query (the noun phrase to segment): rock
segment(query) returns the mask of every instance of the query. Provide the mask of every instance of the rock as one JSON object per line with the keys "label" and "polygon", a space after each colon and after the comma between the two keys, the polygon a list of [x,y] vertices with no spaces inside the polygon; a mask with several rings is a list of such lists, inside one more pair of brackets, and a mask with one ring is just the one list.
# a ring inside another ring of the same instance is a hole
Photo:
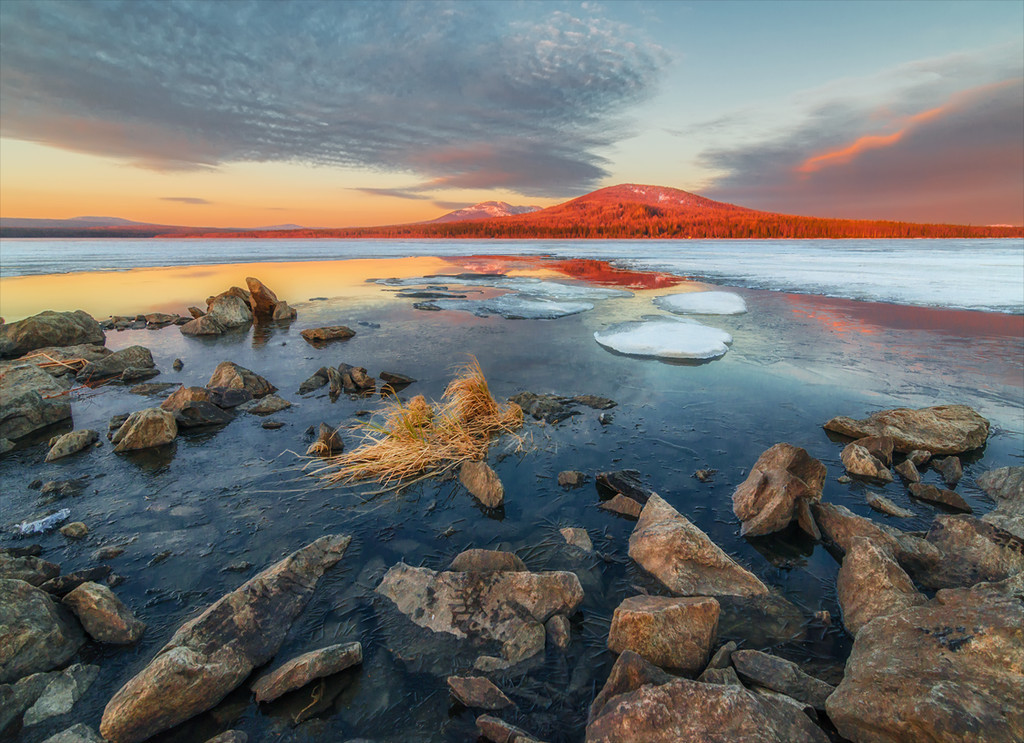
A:
{"label": "rock", "polygon": [[448,676],[447,684],[453,695],[463,706],[488,710],[497,710],[515,706],[513,702],[497,687],[485,677],[477,676]]}
{"label": "rock", "polygon": [[375,388],[375,380],[367,374],[367,369],[360,367],[356,367],[343,363],[338,365],[338,371],[341,377],[342,386],[345,392],[350,393],[364,394],[373,392]]}
{"label": "rock", "polygon": [[174,322],[178,319],[178,316],[165,313],[154,312],[143,315],[148,327],[149,326],[158,328],[166,326]]}
{"label": "rock", "polygon": [[355,331],[345,326],[327,326],[323,327],[307,329],[300,332],[301,337],[312,345],[321,344],[337,340],[347,340],[355,335]]}
{"label": "rock", "polygon": [[48,426],[71,418],[71,406],[66,393],[71,385],[63,379],[54,377],[33,364],[19,364],[12,366],[0,366],[0,437],[14,441]]}
{"label": "rock", "polygon": [[496,508],[504,504],[504,488],[497,474],[483,461],[470,460],[463,463],[460,468],[459,475],[459,481],[467,490],[485,506],[489,508]]}
{"label": "rock", "polygon": [[208,311],[206,317],[191,321],[189,325],[210,318],[216,321],[227,330],[246,327],[253,322],[253,315],[246,301],[241,297],[222,294],[214,298],[208,306]]}
{"label": "rock", "polygon": [[76,723],[75,725],[46,739],[43,743],[106,743],[93,730],[83,723]]}
{"label": "rock", "polygon": [[706,668],[700,675],[697,680],[703,683],[738,686],[742,687],[743,685],[734,668],[730,666],[726,668]]}
{"label": "rock", "polygon": [[984,581],[1000,581],[1024,571],[1024,541],[1010,533],[986,522],[967,515],[937,516],[925,539],[944,554],[943,559],[930,569],[915,575],[921,584],[930,589],[965,587]]}
{"label": "rock", "polygon": [[135,345],[119,350],[96,361],[89,362],[77,373],[76,378],[79,383],[84,384],[94,383],[122,376],[129,369],[152,369],[156,366],[151,353],[147,348]]}
{"label": "rock", "polygon": [[911,518],[915,516],[914,512],[900,507],[883,495],[876,493],[869,493],[866,497],[868,504],[875,510],[895,517],[904,518]]}
{"label": "rock", "polygon": [[85,639],[75,620],[47,594],[23,581],[14,579],[0,579],[0,683],[7,683],[32,673],[47,671],[65,663],[75,655]]}
{"label": "rock", "polygon": [[854,443],[865,449],[874,457],[887,467],[892,464],[892,459],[895,442],[890,436],[870,436],[857,439]]}
{"label": "rock", "polygon": [[567,544],[575,546],[587,552],[593,552],[593,545],[589,535],[585,529],[576,527],[566,527],[560,529],[560,533],[565,540]]}
{"label": "rock", "polygon": [[37,364],[50,375],[55,376],[73,375],[87,363],[101,360],[113,352],[101,345],[86,344],[58,347],[47,347],[34,349],[18,362]]}
{"label": "rock", "polygon": [[730,666],[732,653],[736,651],[737,647],[737,643],[733,641],[729,641],[718,648],[708,662],[707,669],[724,669]]}
{"label": "rock", "polygon": [[260,398],[278,390],[261,376],[232,362],[224,361],[218,365],[207,384],[207,388],[225,388],[235,390],[245,390],[255,398]]}
{"label": "rock", "polygon": [[104,561],[116,558],[123,554],[125,551],[125,547],[113,546],[107,546],[96,550],[91,556],[94,561]]}
{"label": "rock", "polygon": [[25,711],[34,704],[50,682],[60,672],[36,673],[26,676],[11,684],[0,684],[0,735],[4,732],[12,722],[22,717]]}
{"label": "rock", "polygon": [[581,471],[567,470],[559,473],[557,479],[558,485],[564,488],[577,488],[583,485],[587,479],[587,475]]}
{"label": "rock", "polygon": [[297,311],[282,300],[275,305],[271,318],[272,321],[290,321],[297,318]]}
{"label": "rock", "polygon": [[577,577],[570,572],[436,572],[426,568],[415,568],[400,562],[389,570],[375,591],[392,601],[399,611],[421,627],[476,642],[496,642],[502,644],[502,653],[506,660],[517,662],[543,649],[545,632],[543,625],[554,614],[572,615],[583,599],[583,592]]}
{"label": "rock", "polygon": [[102,565],[83,569],[55,577],[40,585],[40,589],[57,598],[61,598],[82,584],[88,582],[97,582],[106,578],[111,574],[111,567]]}
{"label": "rock", "polygon": [[954,488],[959,482],[963,475],[962,465],[959,458],[955,456],[951,456],[938,459],[933,459],[931,463],[934,469],[939,472],[942,477],[945,484],[950,488]]}
{"label": "rock", "polygon": [[273,315],[279,301],[275,293],[263,284],[259,279],[252,277],[247,277],[246,280],[249,292],[249,302],[252,315],[257,318],[266,319],[270,319]]}
{"label": "rock", "polygon": [[987,472],[977,478],[977,484],[998,504],[995,510],[983,516],[982,520],[1007,531],[1024,541],[1024,466],[1016,467],[1005,467]]}
{"label": "rock", "polygon": [[14,556],[4,553],[0,553],[0,579],[15,579],[22,580],[33,586],[38,586],[50,579],[60,574],[60,566],[51,562],[46,561],[34,556]]}
{"label": "rock", "polygon": [[699,529],[656,494],[652,494],[629,540],[629,556],[673,593],[680,595],[714,596],[723,595],[755,596],[769,593],[768,589],[758,578],[735,562]]}
{"label": "rock", "polygon": [[62,600],[63,604],[71,609],[79,619],[89,636],[98,642],[127,645],[136,643],[142,636],[146,628],[145,623],[139,621],[108,587],[92,582],[85,582],[66,594]]}
{"label": "rock", "polygon": [[282,422],[274,420],[266,420],[262,422],[261,427],[268,430],[276,430],[282,428],[285,424]]}
{"label": "rock", "polygon": [[180,386],[167,398],[159,405],[162,409],[174,412],[181,410],[187,404],[193,402],[212,402],[213,396],[207,388],[192,386]]}
{"label": "rock", "polygon": [[627,517],[635,520],[640,518],[643,507],[636,501],[621,494],[617,494],[609,500],[600,503],[598,507]]}
{"label": "rock", "polygon": [[754,650],[739,650],[732,653],[731,661],[739,676],[748,681],[786,695],[819,711],[825,711],[825,702],[835,688],[831,685],[803,672],[797,664],[770,654]]}
{"label": "rock", "polygon": [[863,447],[856,443],[850,443],[842,450],[841,459],[848,473],[854,476],[877,480],[883,482],[893,482],[893,477],[887,466]]}
{"label": "rock", "polygon": [[51,462],[78,452],[90,446],[98,440],[99,436],[98,432],[90,429],[80,429],[51,439],[50,449],[45,458],[45,462]]}
{"label": "rock", "polygon": [[0,438],[0,456],[5,455],[14,450],[16,446],[10,439],[4,438]]}
{"label": "rock", "polygon": [[[895,451],[906,453],[921,450],[934,454],[955,454],[981,447],[987,439],[990,423],[967,405],[946,405],[915,410],[903,408],[874,412],[865,420],[856,420],[844,417],[833,418],[824,425],[825,429],[856,439],[868,436],[887,436],[893,438]],[[923,463],[915,461],[918,466]]]}
{"label": "rock", "polygon": [[703,483],[711,481],[718,470],[714,469],[699,469],[694,472],[692,476],[696,478],[698,481]]}
{"label": "rock", "polygon": [[52,346],[59,347],[80,344],[92,344],[103,345],[105,341],[104,333],[95,319],[82,310],[71,312],[56,312],[47,310],[36,315],[12,323],[0,324],[0,358],[18,357],[36,349]]}
{"label": "rock", "polygon": [[514,553],[496,550],[476,549],[470,549],[464,551],[455,557],[449,567],[449,571],[467,572],[528,571],[522,560]]}
{"label": "rock", "polygon": [[984,584],[973,589],[941,590],[932,601],[871,622],[858,633],[842,681],[826,704],[828,715],[842,736],[858,743],[869,741],[976,741],[980,743],[1005,743],[1024,740],[1024,667],[1021,650],[1021,635],[1024,624],[1024,607],[1019,598],[1024,583],[1018,575],[1015,585]]}
{"label": "rock", "polygon": [[172,363],[172,369],[175,371],[181,371],[184,367],[184,363],[181,358],[175,358]]}
{"label": "rock", "polygon": [[654,596],[635,596],[626,599],[615,609],[609,631],[608,648],[618,654],[625,650],[632,650],[657,666],[676,669],[684,673],[695,675],[705,668],[711,650],[717,638],[719,603],[712,598],[674,598]]}
{"label": "rock", "polygon": [[536,420],[541,420],[550,424],[554,424],[579,413],[573,407],[573,399],[550,394],[537,394],[529,392],[523,392],[509,398],[510,401],[519,405],[525,414],[529,415]]}
{"label": "rock", "polygon": [[297,391],[297,394],[303,395],[314,391],[328,384],[330,372],[328,367],[322,367],[304,381],[302,382]]}
{"label": "rock", "polygon": [[120,743],[137,743],[215,706],[256,668],[268,662],[278,651],[295,619],[305,606],[323,573],[341,559],[351,540],[349,536],[332,535],[322,537],[268,568],[213,604],[197,617],[183,624],[149,664],[114,695],[104,710],[100,730],[104,737]]}
{"label": "rock", "polygon": [[643,485],[640,479],[640,472],[636,470],[620,470],[622,471],[604,472],[598,473],[595,484],[602,497],[611,497],[620,494],[635,501],[642,506],[647,502],[653,491]]}
{"label": "rock", "polygon": [[973,511],[970,505],[956,492],[938,488],[932,485],[924,483],[910,483],[908,488],[912,495],[919,499],[941,504],[953,509],[969,513]]}
{"label": "rock", "polygon": [[800,502],[808,504],[819,502],[826,474],[825,466],[810,456],[804,449],[785,443],[779,443],[766,450],[754,464],[748,477],[733,493],[733,510],[742,523],[741,534],[747,536],[765,535],[783,529],[794,520],[799,520]]}
{"label": "rock", "polygon": [[649,684],[610,699],[599,714],[587,726],[586,743],[677,743],[684,741],[763,743],[827,743],[828,737],[800,709],[754,693],[738,686],[701,683],[684,679],[678,679],[658,685]]}
{"label": "rock", "polygon": [[337,432],[336,429],[323,422],[319,426],[317,439],[310,446],[305,453],[311,456],[330,457],[341,453],[344,449],[344,444]]}
{"label": "rock", "polygon": [[114,445],[114,452],[122,452],[149,448],[163,445],[169,443],[177,437],[177,423],[173,414],[160,408],[149,408],[131,414],[124,424],[120,427],[111,440]]}
{"label": "rock", "polygon": [[195,402],[188,402],[174,412],[174,418],[179,428],[186,429],[225,425],[231,422],[235,417],[229,412],[224,410],[211,402],[199,401]]}
{"label": "rock", "polygon": [[42,693],[35,702],[24,714],[23,723],[26,727],[35,725],[54,717],[68,713],[85,693],[95,680],[100,670],[99,666],[75,664],[58,674],[51,674],[51,679]]}
{"label": "rock", "polygon": [[476,725],[481,737],[492,743],[541,743],[527,732],[500,719],[489,715],[482,715],[476,718]]}
{"label": "rock", "polygon": [[395,388],[402,388],[418,381],[414,378],[398,373],[382,371],[378,375],[381,381]]}
{"label": "rock", "polygon": [[895,470],[904,482],[911,483],[917,483],[921,482],[921,478],[917,468],[911,460],[907,459],[895,466]]}
{"label": "rock", "polygon": [[186,309],[194,319],[198,319],[205,316],[206,312],[200,308],[193,306],[191,306]]}
{"label": "rock", "polygon": [[300,688],[317,679],[335,674],[355,665],[362,663],[362,645],[358,642],[351,642],[327,647],[309,652],[292,659],[276,669],[263,675],[251,685],[257,702],[268,702],[278,698],[286,693]]}
{"label": "rock", "polygon": [[121,374],[119,378],[122,384],[129,384],[158,376],[160,372],[156,368],[145,369],[147,368],[127,367]]}
{"label": "rock", "polygon": [[81,492],[81,482],[77,480],[72,480],[56,480],[48,481],[40,486],[40,497],[42,503],[49,503],[58,501],[68,497],[77,497]]}
{"label": "rock", "polygon": [[240,408],[251,414],[262,416],[271,415],[287,408],[291,407],[291,403],[275,394],[272,393],[254,402],[245,404]]}
{"label": "rock", "polygon": [[924,603],[927,599],[915,588],[911,579],[897,563],[891,552],[885,547],[862,537],[854,538],[843,560],[837,579],[837,593],[845,627],[851,635],[856,636],[864,626],[878,617],[892,615],[909,607]]}
{"label": "rock", "polygon": [[720,606],[718,633],[720,638],[732,638],[745,644],[761,647],[778,644],[803,636],[806,632],[807,621],[802,611],[792,603],[776,592],[754,596],[721,595],[716,597]]}
{"label": "rock", "polygon": [[251,400],[254,396],[248,389],[242,388],[216,387],[208,387],[207,389],[210,395],[210,402],[225,410],[237,407]]}
{"label": "rock", "polygon": [[[248,743],[248,735],[242,731],[236,730],[228,730],[213,737],[207,740],[206,743]],[[348,743],[359,743],[359,741],[351,741]]]}
{"label": "rock", "polygon": [[609,700],[622,694],[634,691],[645,685],[660,685],[670,682],[675,678],[631,650],[624,649],[616,660],[603,687],[591,704],[588,717],[588,723],[600,716],[605,706]]}
{"label": "rock", "polygon": [[932,456],[932,452],[921,449],[916,449],[906,453],[907,459],[913,463],[917,467],[921,467],[928,463]]}
{"label": "rock", "polygon": [[193,320],[186,323],[180,327],[180,331],[183,335],[194,336],[214,336],[221,335],[227,332],[227,328],[219,321],[214,317],[207,315],[203,315]]}
{"label": "rock", "polygon": [[66,538],[75,540],[83,538],[89,533],[88,527],[82,522],[72,522],[61,527],[60,530],[61,534]]}
{"label": "rock", "polygon": [[563,650],[567,648],[571,641],[571,626],[568,618],[560,614],[556,614],[549,619],[545,624],[546,641],[553,646]]}

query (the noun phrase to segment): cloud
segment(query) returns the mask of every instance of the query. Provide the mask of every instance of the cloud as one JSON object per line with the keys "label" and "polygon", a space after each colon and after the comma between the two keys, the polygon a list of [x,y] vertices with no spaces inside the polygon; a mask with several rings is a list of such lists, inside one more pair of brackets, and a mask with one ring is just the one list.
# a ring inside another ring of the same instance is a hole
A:
{"label": "cloud", "polygon": [[[2,135],[117,158],[158,170],[202,169],[239,161],[292,161],[408,173],[417,185],[514,188],[535,195],[559,195],[592,187],[606,173],[600,151],[630,133],[620,114],[650,94],[668,58],[660,48],[635,37],[634,31],[583,8],[578,17],[542,6],[477,3],[200,2],[136,0],[126,3],[53,0],[45,3],[10,0],[0,5]],[[530,18],[505,17],[511,11],[530,13]]]}
{"label": "cloud", "polygon": [[176,202],[191,205],[210,205],[214,203],[203,198],[195,197],[161,197],[161,200],[165,201]]}
{"label": "cloud", "polygon": [[360,187],[348,189],[372,195],[412,200],[430,200],[429,196],[414,191],[409,189],[395,188]]}

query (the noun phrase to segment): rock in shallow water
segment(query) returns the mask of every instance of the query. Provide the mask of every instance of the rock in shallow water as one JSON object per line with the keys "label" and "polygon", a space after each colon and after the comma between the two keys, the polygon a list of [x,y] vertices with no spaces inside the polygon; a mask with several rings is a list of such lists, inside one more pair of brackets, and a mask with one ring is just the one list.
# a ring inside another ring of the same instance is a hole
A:
{"label": "rock in shallow water", "polygon": [[137,619],[133,614],[108,587],[92,582],[85,582],[66,594],[62,600],[78,617],[86,631],[93,639],[101,642],[115,644],[134,644],[141,638],[146,628],[145,624]]}
{"label": "rock in shallow water", "polygon": [[69,713],[99,675],[100,666],[75,664],[58,674],[50,674],[49,683],[33,705],[25,712],[23,722],[26,727],[38,724],[53,717]]}
{"label": "rock in shallow water", "polygon": [[331,646],[306,653],[288,661],[283,665],[263,675],[253,683],[252,688],[257,702],[268,702],[278,698],[288,692],[298,689],[316,679],[335,674],[355,665],[362,663],[362,646],[358,641]]}
{"label": "rock in shallow water", "polygon": [[466,461],[461,465],[459,473],[459,481],[471,494],[485,506],[489,508],[496,508],[504,504],[504,488],[498,475],[484,461]]}
{"label": "rock in shallow water", "polygon": [[927,599],[915,588],[911,579],[897,563],[888,549],[862,537],[854,538],[843,559],[837,580],[837,591],[839,603],[842,609],[843,622],[850,634],[856,636],[864,626],[876,618],[896,613],[908,607],[924,603]]}
{"label": "rock in shallow water", "polygon": [[828,430],[856,439],[871,436],[888,436],[893,439],[895,451],[906,453],[921,450],[936,454],[955,454],[981,447],[987,439],[990,423],[967,405],[946,405],[915,410],[904,408],[878,411],[870,415],[867,419],[857,420],[841,416],[832,419],[823,426]]}
{"label": "rock in shallow water", "polygon": [[766,653],[754,650],[737,650],[731,654],[731,662],[740,676],[748,681],[784,694],[817,710],[824,711],[826,700],[834,690],[833,686],[802,671],[798,665],[785,659]]}
{"label": "rock in shallow water", "polygon": [[[245,390],[253,397],[258,398],[263,397],[278,390],[277,388],[261,376],[230,361],[225,361],[218,364],[206,386],[208,388],[226,388],[232,390]],[[221,404],[215,399],[211,399],[216,404]]]}
{"label": "rock in shallow water", "polygon": [[488,710],[496,710],[516,706],[501,690],[485,677],[475,676],[450,676],[447,680],[447,684],[453,696],[464,706]]}
{"label": "rock in shallow water", "polygon": [[47,671],[70,660],[86,640],[74,618],[45,592],[20,580],[12,579],[0,579],[0,683],[7,683],[32,673]]}
{"label": "rock in shallow water", "polygon": [[131,414],[114,435],[111,440],[114,445],[114,452],[120,452],[143,449],[159,446],[169,443],[177,437],[177,423],[173,414],[166,410],[159,408],[149,408]]}
{"label": "rock in shallow water", "polygon": [[883,482],[891,482],[893,478],[892,474],[886,465],[865,448],[855,442],[849,444],[842,450],[841,459],[844,466],[849,474],[855,476]]}
{"label": "rock in shallow water", "polygon": [[779,443],[766,450],[754,464],[748,477],[734,492],[732,497],[734,514],[742,521],[741,534],[747,536],[765,535],[781,530],[794,520],[800,520],[800,515],[809,505],[820,501],[822,489],[827,472],[823,464],[809,455],[805,450],[787,443]]}
{"label": "rock in shallow water", "polygon": [[0,358],[16,357],[33,350],[51,346],[59,347],[80,344],[93,344],[104,345],[105,335],[96,320],[86,312],[79,310],[72,312],[58,312],[47,310],[36,315],[14,322],[0,325]]}
{"label": "rock in shallow water", "polygon": [[51,462],[74,454],[90,446],[98,440],[99,436],[97,431],[89,429],[80,429],[57,437],[50,442],[50,448],[45,458],[45,462]]}
{"label": "rock in shallow water", "polygon": [[125,348],[106,356],[101,359],[87,363],[76,375],[77,381],[82,384],[98,382],[122,376],[127,369],[152,369],[156,366],[151,353],[146,347],[136,345]]}
{"label": "rock in shallow water", "polygon": [[34,364],[21,364],[0,367],[0,438],[16,440],[48,426],[71,418],[71,405],[66,393],[72,385],[62,378],[55,378]]}
{"label": "rock in shallow water", "polygon": [[608,646],[613,652],[620,653],[627,649],[635,652],[657,666],[675,669],[691,675],[697,674],[706,666],[710,652],[717,637],[719,605],[713,598],[697,597],[674,598],[655,596],[635,596],[626,599],[615,609],[609,633]]}

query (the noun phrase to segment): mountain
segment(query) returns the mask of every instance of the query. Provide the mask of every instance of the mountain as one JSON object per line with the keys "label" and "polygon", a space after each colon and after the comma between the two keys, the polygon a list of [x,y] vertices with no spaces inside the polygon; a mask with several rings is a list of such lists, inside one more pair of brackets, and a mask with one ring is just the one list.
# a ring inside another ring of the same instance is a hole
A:
{"label": "mountain", "polygon": [[462,221],[497,218],[532,213],[542,209],[536,206],[514,206],[502,201],[486,201],[451,212],[437,218],[423,223],[425,224],[446,223]]}
{"label": "mountain", "polygon": [[96,216],[81,216],[67,219],[4,218],[0,218],[0,228],[11,229],[64,229],[106,227],[124,227],[128,226],[143,227],[151,226],[146,223],[142,223],[116,217]]}
{"label": "mountain", "polygon": [[[65,219],[0,218],[0,236],[12,238],[26,237],[57,238],[91,237],[96,238],[145,238],[161,236],[180,236],[201,233],[205,234],[236,233],[240,228],[210,228],[191,226],[167,225],[139,222],[116,217],[98,216],[83,216]],[[292,231],[306,229],[294,223],[253,228],[246,231]]]}

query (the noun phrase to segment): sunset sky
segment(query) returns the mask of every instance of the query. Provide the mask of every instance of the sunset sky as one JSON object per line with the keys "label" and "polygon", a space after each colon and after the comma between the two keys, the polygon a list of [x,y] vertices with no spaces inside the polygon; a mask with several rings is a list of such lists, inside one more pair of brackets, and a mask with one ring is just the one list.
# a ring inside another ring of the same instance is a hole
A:
{"label": "sunset sky", "polygon": [[484,199],[547,206],[607,185],[629,182],[670,186],[754,208],[814,216],[983,224],[1024,224],[1024,3],[1018,2],[524,2],[117,2],[4,0],[0,5],[0,217],[66,218],[98,214],[155,223],[245,227],[292,223],[318,228],[421,221]]}

